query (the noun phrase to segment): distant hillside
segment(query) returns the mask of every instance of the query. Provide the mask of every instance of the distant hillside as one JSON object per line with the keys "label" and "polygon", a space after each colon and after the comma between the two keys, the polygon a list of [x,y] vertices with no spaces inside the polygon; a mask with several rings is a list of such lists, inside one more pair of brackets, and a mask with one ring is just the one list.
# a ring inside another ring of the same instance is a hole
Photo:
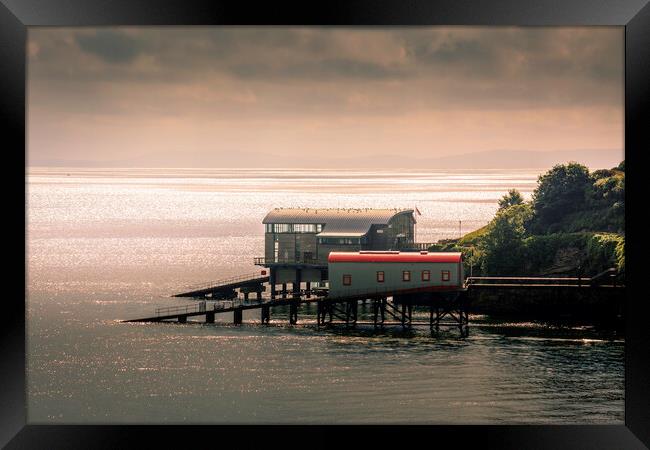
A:
{"label": "distant hillside", "polygon": [[290,157],[254,152],[234,152],[226,157],[219,153],[208,153],[199,155],[188,152],[181,165],[178,161],[178,154],[158,152],[152,152],[148,155],[130,159],[105,161],[75,160],[52,160],[28,158],[29,167],[43,166],[66,167],[192,167],[211,168],[238,167],[299,168],[392,169],[396,168],[436,170],[453,169],[547,169],[560,161],[576,161],[592,169],[606,168],[616,166],[624,157],[623,150],[530,151],[496,150],[429,158],[418,158],[410,157],[406,148],[403,154],[375,155],[371,156],[354,156],[347,158],[339,158],[298,153]]}
{"label": "distant hillside", "polygon": [[[535,151],[495,150],[481,152],[469,153],[426,159],[418,159],[397,155],[378,155],[369,163],[369,167],[377,168],[384,167],[442,169],[547,169],[560,161],[575,161],[583,164],[592,169],[607,168],[615,166],[624,158],[623,150],[584,150],[562,151]],[[355,166],[362,163],[363,158],[351,158],[346,161]]]}

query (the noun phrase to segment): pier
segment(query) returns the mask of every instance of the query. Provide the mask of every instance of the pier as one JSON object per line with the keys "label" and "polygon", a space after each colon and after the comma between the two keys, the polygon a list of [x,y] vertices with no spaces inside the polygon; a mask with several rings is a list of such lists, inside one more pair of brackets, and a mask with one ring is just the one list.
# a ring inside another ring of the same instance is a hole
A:
{"label": "pier", "polygon": [[466,279],[466,286],[471,302],[471,312],[496,316],[514,316],[538,319],[563,319],[567,318],[613,322],[621,321],[625,311],[625,285],[616,269],[611,268],[591,277],[470,277]]}
{"label": "pier", "polygon": [[[289,325],[297,325],[299,316],[299,310],[303,305],[316,304],[317,310],[316,326],[321,327],[340,325],[351,328],[361,325],[372,325],[375,329],[390,326],[398,326],[407,329],[417,326],[427,326],[432,330],[439,331],[441,326],[458,327],[462,335],[467,335],[469,322],[467,297],[464,292],[442,293],[419,290],[361,292],[343,297],[314,296],[314,293],[303,290],[289,298],[263,298],[251,300],[240,298],[233,300],[216,300],[212,307],[208,307],[205,298],[191,305],[172,306],[156,309],[153,315],[135,319],[124,320],[123,322],[170,322],[187,323],[187,318],[204,316],[204,323],[215,323],[215,314],[232,313],[232,324],[239,325],[243,323],[243,310],[260,310],[259,324],[269,324],[273,307],[290,307],[286,320]],[[368,304],[372,307],[372,321],[359,322],[358,317],[359,303]],[[413,312],[415,308],[424,309],[428,312],[428,321],[413,321]]]}
{"label": "pier", "polygon": [[[590,312],[623,315],[624,286],[613,268],[591,277],[467,277],[463,289],[444,292],[426,289],[412,289],[365,291],[353,292],[343,297],[333,297],[321,292],[295,286],[289,291],[286,285],[275,295],[261,294],[267,290],[269,277],[258,273],[229,278],[201,285],[191,290],[174,295],[174,297],[188,297],[197,300],[193,304],[158,308],[152,315],[123,322],[171,322],[186,323],[190,317],[204,317],[204,323],[215,323],[216,314],[232,313],[232,324],[239,325],[243,323],[243,312],[247,310],[260,310],[259,323],[269,325],[273,309],[280,307],[289,307],[283,318],[290,325],[298,325],[300,309],[306,305],[316,304],[316,327],[342,326],[353,328],[359,325],[377,328],[396,326],[406,329],[416,326],[427,326],[433,331],[438,331],[441,326],[457,327],[463,336],[468,335],[469,313],[521,313],[523,309],[530,314],[565,316],[583,314],[585,308],[592,308]],[[371,309],[371,320],[359,321],[359,304],[369,305]],[[428,321],[413,321],[413,313],[415,309],[428,312]],[[257,294],[253,300],[249,296],[250,291]],[[207,301],[215,302],[208,307]]]}

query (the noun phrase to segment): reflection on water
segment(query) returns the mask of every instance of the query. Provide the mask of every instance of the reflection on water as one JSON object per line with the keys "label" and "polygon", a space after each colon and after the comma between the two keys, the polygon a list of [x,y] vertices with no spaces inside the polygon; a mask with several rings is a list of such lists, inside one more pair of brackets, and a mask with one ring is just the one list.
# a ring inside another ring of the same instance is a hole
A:
{"label": "reflection on water", "polygon": [[[299,326],[287,327],[288,309],[273,309],[270,327],[258,327],[259,311],[245,311],[243,326],[230,326],[231,315],[217,316],[218,324],[122,324],[118,320],[148,314],[156,307],[186,302],[168,297],[180,287],[260,269],[252,265],[252,258],[263,253],[263,217],[270,208],[282,206],[344,207],[419,207],[417,240],[428,241],[457,236],[459,219],[465,232],[483,226],[497,210],[496,200],[509,188],[516,187],[529,197],[538,173],[509,171],[427,173],[410,170],[401,173],[326,171],[148,169],[122,170],[32,169],[28,177],[28,299],[28,416],[31,423],[586,423],[623,423],[623,342],[615,332],[595,328],[590,324],[556,324],[498,320],[472,315],[469,338],[463,339],[453,327],[432,335],[428,327],[345,330],[316,328],[316,307],[300,309]],[[361,319],[370,317],[370,305],[360,307]],[[416,312],[414,319],[426,320],[426,312]]]}

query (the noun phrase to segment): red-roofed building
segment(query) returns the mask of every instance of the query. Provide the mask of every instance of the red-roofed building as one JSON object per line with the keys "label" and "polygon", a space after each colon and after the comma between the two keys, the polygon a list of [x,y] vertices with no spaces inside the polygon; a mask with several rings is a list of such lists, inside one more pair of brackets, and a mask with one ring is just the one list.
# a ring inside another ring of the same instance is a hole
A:
{"label": "red-roofed building", "polygon": [[329,254],[328,262],[329,280],[329,295],[333,297],[349,295],[355,295],[366,292],[370,293],[379,292],[405,292],[448,291],[462,289],[464,278],[462,259],[462,253],[438,252],[359,251],[361,252],[333,252]]}

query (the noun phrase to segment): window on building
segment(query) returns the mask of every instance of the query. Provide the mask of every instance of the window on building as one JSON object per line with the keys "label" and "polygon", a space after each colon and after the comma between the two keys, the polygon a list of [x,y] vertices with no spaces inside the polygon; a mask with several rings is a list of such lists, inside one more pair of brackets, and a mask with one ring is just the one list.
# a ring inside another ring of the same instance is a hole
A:
{"label": "window on building", "polygon": [[377,271],[377,282],[383,283],[385,279],[384,276],[384,271]]}
{"label": "window on building", "polygon": [[424,281],[430,281],[430,271],[428,270],[424,270],[423,272],[422,270],[422,275],[421,280]]}
{"label": "window on building", "polygon": [[350,286],[352,278],[351,275],[343,275],[343,285],[346,286]]}
{"label": "window on building", "polygon": [[360,238],[346,238],[326,237],[318,238],[318,243],[328,245],[360,245]]}
{"label": "window on building", "polygon": [[314,233],[318,230],[316,224],[293,224],[293,232],[296,233]]}
{"label": "window on building", "polygon": [[403,271],[403,281],[410,281],[411,279],[411,272],[409,271]]}
{"label": "window on building", "polygon": [[277,223],[275,224],[266,224],[266,232],[271,233],[314,233],[321,232],[323,227],[322,224],[285,224]]}
{"label": "window on building", "polygon": [[290,224],[272,224],[273,226],[272,228],[273,232],[278,233],[287,233],[291,232],[291,228]]}
{"label": "window on building", "polygon": [[441,275],[442,281],[449,281],[450,279],[450,271],[446,270],[442,270],[444,271],[441,271]]}

